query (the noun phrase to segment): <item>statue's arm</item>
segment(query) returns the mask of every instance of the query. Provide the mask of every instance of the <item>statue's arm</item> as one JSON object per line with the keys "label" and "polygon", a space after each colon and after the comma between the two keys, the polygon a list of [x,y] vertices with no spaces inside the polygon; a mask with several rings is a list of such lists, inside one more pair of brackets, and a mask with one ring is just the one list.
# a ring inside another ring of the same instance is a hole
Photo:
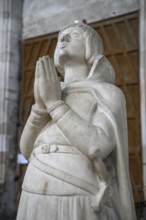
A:
{"label": "statue's arm", "polygon": [[50,118],[49,114],[44,111],[45,112],[41,112],[34,107],[36,106],[33,106],[31,112],[23,130],[20,141],[20,149],[22,153],[26,159],[29,159],[31,153],[33,149],[34,143],[36,139],[36,138],[42,129],[49,120]]}
{"label": "statue's arm", "polygon": [[[93,118],[93,122],[89,123],[84,120],[75,112],[64,102],[60,100],[50,109],[50,114],[52,118],[57,124],[57,125],[68,139],[70,140],[70,142],[82,152],[87,155],[89,155],[89,151],[90,147],[96,147],[100,150],[101,154],[101,156],[103,159],[109,155],[115,146],[115,142],[113,126],[112,125],[108,118],[103,113],[98,110],[98,111],[94,113]],[[101,117],[102,116],[102,124],[97,122],[99,117],[101,122]]]}
{"label": "statue's arm", "polygon": [[[48,115],[46,107],[40,95],[39,80],[40,82],[41,70],[40,65],[42,64],[42,60],[41,58],[37,61],[36,65],[35,74],[34,89],[34,93],[35,105],[33,105],[30,115],[25,125],[20,141],[20,149],[22,153],[26,159],[29,159],[31,153],[33,149],[35,141],[40,132],[47,122],[51,119],[49,113]],[[42,87],[42,91],[44,88],[45,87]]]}

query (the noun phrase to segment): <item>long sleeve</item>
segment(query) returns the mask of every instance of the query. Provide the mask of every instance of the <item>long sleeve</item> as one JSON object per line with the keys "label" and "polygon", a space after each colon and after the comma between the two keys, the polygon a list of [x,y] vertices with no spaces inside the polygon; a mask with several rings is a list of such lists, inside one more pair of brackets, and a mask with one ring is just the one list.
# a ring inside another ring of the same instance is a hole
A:
{"label": "long sleeve", "polygon": [[61,101],[50,110],[50,114],[52,118],[57,124],[57,126],[61,129],[64,134],[74,146],[75,146],[83,153],[87,156],[89,156],[89,151],[90,147],[96,147],[101,150],[101,155],[103,159],[108,156],[108,155],[113,149],[115,145],[115,143],[112,125],[104,113],[99,109],[98,110],[94,112],[91,123],[89,123],[84,120],[66,104],[62,101]]}
{"label": "long sleeve", "polygon": [[35,106],[33,106],[29,117],[27,121],[23,131],[22,134],[20,141],[20,148],[22,153],[26,159],[29,159],[31,153],[35,142],[36,138],[44,126],[50,119],[50,115],[44,110],[45,111],[40,111],[35,108]]}

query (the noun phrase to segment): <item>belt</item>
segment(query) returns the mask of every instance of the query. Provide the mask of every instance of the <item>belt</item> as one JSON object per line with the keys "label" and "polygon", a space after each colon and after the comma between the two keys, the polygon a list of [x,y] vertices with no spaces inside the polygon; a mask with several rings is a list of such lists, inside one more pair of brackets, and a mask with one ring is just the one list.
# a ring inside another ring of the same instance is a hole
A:
{"label": "belt", "polygon": [[68,145],[51,144],[50,144],[44,144],[40,146],[35,148],[33,152],[35,153],[33,154],[39,154],[39,153],[43,154],[56,153],[66,153],[77,154],[81,154],[74,146]]}

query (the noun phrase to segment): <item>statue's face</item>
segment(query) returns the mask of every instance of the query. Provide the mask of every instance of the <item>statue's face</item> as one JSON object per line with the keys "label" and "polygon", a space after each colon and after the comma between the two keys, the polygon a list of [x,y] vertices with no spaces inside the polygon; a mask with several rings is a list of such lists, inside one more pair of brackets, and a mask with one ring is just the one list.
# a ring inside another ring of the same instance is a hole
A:
{"label": "statue's face", "polygon": [[66,29],[62,32],[61,33],[58,38],[57,49],[57,55],[59,56],[59,60],[64,63],[66,60],[70,59],[74,59],[79,62],[83,62],[81,61],[85,60],[85,40],[83,34],[83,30],[77,27],[71,27],[67,29]]}

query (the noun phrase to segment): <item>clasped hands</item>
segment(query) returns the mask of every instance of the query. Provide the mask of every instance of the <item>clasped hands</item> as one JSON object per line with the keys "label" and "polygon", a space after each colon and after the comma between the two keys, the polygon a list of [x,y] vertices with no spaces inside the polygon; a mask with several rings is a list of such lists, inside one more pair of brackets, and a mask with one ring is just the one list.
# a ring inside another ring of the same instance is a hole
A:
{"label": "clasped hands", "polygon": [[45,56],[41,58],[40,57],[36,64],[35,77],[34,88],[34,92],[35,104],[37,108],[42,109],[48,109],[52,107],[57,100],[61,100],[61,89],[59,80],[57,74],[53,60],[48,56]]}

